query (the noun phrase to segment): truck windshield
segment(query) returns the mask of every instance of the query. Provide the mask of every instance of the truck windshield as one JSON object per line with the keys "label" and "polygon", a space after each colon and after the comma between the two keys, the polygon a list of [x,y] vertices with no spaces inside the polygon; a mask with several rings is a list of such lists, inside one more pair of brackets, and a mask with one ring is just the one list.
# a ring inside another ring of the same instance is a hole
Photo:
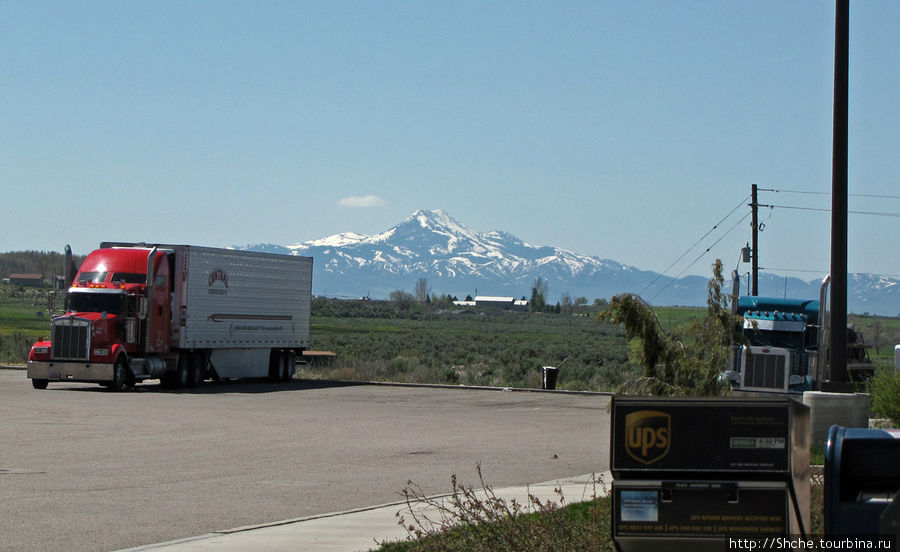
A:
{"label": "truck windshield", "polygon": [[78,283],[101,283],[105,281],[107,276],[107,272],[80,272],[77,277]]}
{"label": "truck windshield", "polygon": [[104,312],[117,315],[123,313],[125,293],[108,293],[74,292],[69,294],[67,311],[78,312]]}
{"label": "truck windshield", "polygon": [[146,282],[147,278],[146,274],[142,273],[115,272],[112,277],[112,282],[116,282],[128,284],[142,284]]}
{"label": "truck windshield", "polygon": [[771,346],[792,349],[799,349],[804,347],[804,332],[764,331],[755,331],[747,329],[744,334],[749,340],[751,345],[758,346]]}

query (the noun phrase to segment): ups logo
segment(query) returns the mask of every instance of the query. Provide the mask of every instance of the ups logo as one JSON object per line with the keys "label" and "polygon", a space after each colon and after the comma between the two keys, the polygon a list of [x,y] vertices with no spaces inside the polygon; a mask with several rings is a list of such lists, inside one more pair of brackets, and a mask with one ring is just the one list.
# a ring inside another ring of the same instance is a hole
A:
{"label": "ups logo", "polygon": [[651,464],[660,460],[669,452],[671,425],[670,415],[664,412],[646,410],[633,412],[626,415],[625,422],[626,444],[626,450],[629,456],[644,464]]}

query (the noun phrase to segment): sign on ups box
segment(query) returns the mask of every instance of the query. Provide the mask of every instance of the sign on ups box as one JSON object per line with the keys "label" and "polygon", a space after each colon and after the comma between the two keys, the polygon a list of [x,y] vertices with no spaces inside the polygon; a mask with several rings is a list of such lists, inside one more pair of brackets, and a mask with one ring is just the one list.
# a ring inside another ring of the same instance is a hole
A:
{"label": "sign on ups box", "polygon": [[692,480],[669,481],[649,480],[615,480],[612,489],[613,497],[612,530],[614,541],[622,552],[655,552],[661,550],[700,552],[726,550],[730,539],[800,534],[800,527],[791,500],[788,484],[782,481],[714,481]]}
{"label": "sign on ups box", "polygon": [[798,469],[807,470],[809,455],[808,407],[789,398],[646,398],[612,397],[611,470],[616,479],[675,477],[728,478],[786,480]]}

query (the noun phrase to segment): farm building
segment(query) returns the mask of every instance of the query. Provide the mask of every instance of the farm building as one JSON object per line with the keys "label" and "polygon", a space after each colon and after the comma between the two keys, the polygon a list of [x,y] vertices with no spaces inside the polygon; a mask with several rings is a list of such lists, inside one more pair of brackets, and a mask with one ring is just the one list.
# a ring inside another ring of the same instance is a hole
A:
{"label": "farm building", "polygon": [[27,274],[22,273],[18,274],[11,274],[9,278],[10,284],[15,285],[33,287],[42,287],[44,283],[42,274]]}
{"label": "farm building", "polygon": [[522,300],[517,300],[513,297],[483,296],[476,296],[474,301],[453,301],[456,306],[470,306],[494,308],[513,310],[527,310],[528,301]]}

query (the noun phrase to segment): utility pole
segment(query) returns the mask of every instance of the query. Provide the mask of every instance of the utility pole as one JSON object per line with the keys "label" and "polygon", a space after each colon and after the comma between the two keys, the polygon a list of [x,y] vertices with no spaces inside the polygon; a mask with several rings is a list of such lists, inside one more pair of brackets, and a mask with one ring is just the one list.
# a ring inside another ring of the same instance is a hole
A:
{"label": "utility pole", "polygon": [[831,358],[830,389],[836,391],[841,390],[847,380],[847,279],[848,191],[848,90],[849,58],[849,0],[836,0],[834,81],[832,196],[831,273],[831,323],[830,344]]}
{"label": "utility pole", "polygon": [[752,270],[752,279],[751,296],[758,296],[758,233],[759,229],[758,222],[758,195],[757,197],[758,187],[756,184],[752,184],[751,201],[751,212],[752,218],[751,222],[752,232],[752,246],[751,250]]}

